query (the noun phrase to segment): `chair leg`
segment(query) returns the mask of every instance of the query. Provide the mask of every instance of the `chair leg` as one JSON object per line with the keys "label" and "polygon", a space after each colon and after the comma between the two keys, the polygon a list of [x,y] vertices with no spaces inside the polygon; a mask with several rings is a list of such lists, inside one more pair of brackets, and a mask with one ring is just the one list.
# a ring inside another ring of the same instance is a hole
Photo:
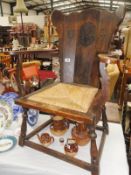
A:
{"label": "chair leg", "polygon": [[129,116],[130,114],[129,119],[129,124],[128,135],[129,143],[129,147],[127,151],[128,151],[127,154],[128,154],[128,158],[131,162],[131,114],[130,116],[131,112],[130,110]]}
{"label": "chair leg", "polygon": [[104,131],[107,135],[109,132],[108,124],[107,120],[106,109],[105,104],[102,109],[102,119]]}
{"label": "chair leg", "polygon": [[25,136],[26,138],[27,124],[27,109],[24,109],[24,112],[22,118],[23,116],[23,119],[21,129],[21,133],[19,139],[19,144],[20,146],[24,146]]}
{"label": "chair leg", "polygon": [[91,144],[91,150],[90,148],[91,157],[91,161],[93,168],[93,170],[91,174],[94,175],[99,175],[99,168],[98,163],[99,165],[98,155],[98,151],[96,143],[96,138],[97,136],[95,132],[95,128],[93,125],[90,129]]}
{"label": "chair leg", "polygon": [[129,142],[129,156],[131,160],[131,137],[130,135]]}
{"label": "chair leg", "polygon": [[126,118],[127,108],[127,104],[125,102],[123,106],[122,117],[122,125],[123,133],[125,133],[125,126]]}

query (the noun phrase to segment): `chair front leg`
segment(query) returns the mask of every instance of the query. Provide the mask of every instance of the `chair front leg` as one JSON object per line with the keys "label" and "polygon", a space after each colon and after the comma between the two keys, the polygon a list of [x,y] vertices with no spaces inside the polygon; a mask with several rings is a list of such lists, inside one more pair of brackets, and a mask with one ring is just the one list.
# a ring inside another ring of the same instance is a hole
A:
{"label": "chair front leg", "polygon": [[24,112],[22,116],[23,117],[21,129],[21,133],[19,139],[19,144],[20,146],[24,146],[25,139],[26,135],[27,127],[27,109],[24,108]]}
{"label": "chair front leg", "polygon": [[102,119],[104,131],[107,135],[109,133],[109,129],[107,120],[106,109],[105,104],[102,109]]}

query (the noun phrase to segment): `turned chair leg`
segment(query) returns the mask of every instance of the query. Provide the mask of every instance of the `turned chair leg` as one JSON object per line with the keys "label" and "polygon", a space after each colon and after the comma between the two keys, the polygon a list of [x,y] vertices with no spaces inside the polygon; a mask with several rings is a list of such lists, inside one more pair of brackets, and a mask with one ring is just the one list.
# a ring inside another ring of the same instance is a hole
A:
{"label": "turned chair leg", "polygon": [[27,127],[27,109],[24,109],[24,112],[22,118],[23,116],[23,119],[21,129],[21,133],[19,139],[19,144],[20,146],[24,146],[25,139],[26,135]]}
{"label": "turned chair leg", "polygon": [[102,119],[104,131],[107,135],[109,132],[108,124],[107,120],[106,109],[105,104],[102,109]]}
{"label": "turned chair leg", "polygon": [[126,118],[127,108],[127,104],[125,102],[123,106],[122,117],[122,125],[123,133],[125,133],[125,128]]}
{"label": "turned chair leg", "polygon": [[97,136],[95,132],[95,126],[92,126],[90,129],[91,144],[90,155],[91,153],[91,163],[93,167],[93,169],[91,173],[93,175],[99,175],[99,162],[98,155],[98,151],[96,143],[96,140]]}

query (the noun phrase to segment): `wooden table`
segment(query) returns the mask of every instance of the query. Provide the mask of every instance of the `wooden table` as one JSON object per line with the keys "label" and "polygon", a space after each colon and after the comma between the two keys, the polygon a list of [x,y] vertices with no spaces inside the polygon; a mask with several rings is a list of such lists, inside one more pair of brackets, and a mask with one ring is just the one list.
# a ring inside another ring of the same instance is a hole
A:
{"label": "wooden table", "polygon": [[41,50],[26,50],[14,51],[10,51],[9,54],[11,55],[12,59],[12,68],[15,60],[16,61],[19,57],[23,58],[21,59],[26,61],[28,58],[28,60],[37,59],[37,58],[42,60],[46,58],[48,58],[52,59],[53,56],[58,56],[59,51],[57,50],[59,49],[45,49]]}
{"label": "wooden table", "polygon": [[31,54],[37,56],[39,55],[44,56],[56,56],[57,55],[58,57],[58,49],[44,49],[40,50],[25,50],[15,51],[11,51],[9,52],[11,56],[12,55],[27,54]]}

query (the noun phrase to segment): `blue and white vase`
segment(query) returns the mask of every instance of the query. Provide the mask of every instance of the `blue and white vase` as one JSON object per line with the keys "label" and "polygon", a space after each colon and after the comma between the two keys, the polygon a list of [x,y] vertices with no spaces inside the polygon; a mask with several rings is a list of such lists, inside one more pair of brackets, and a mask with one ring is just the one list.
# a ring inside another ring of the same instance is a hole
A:
{"label": "blue and white vase", "polygon": [[19,114],[23,112],[23,108],[19,105],[15,104],[15,98],[16,100],[19,96],[17,93],[13,92],[8,92],[2,95],[0,95],[0,99],[2,99],[6,101],[11,107],[13,111],[13,120],[16,120],[19,115]]}
{"label": "blue and white vase", "polygon": [[33,126],[37,123],[39,115],[39,111],[34,109],[29,109],[27,113],[28,116],[27,121],[30,126]]}

